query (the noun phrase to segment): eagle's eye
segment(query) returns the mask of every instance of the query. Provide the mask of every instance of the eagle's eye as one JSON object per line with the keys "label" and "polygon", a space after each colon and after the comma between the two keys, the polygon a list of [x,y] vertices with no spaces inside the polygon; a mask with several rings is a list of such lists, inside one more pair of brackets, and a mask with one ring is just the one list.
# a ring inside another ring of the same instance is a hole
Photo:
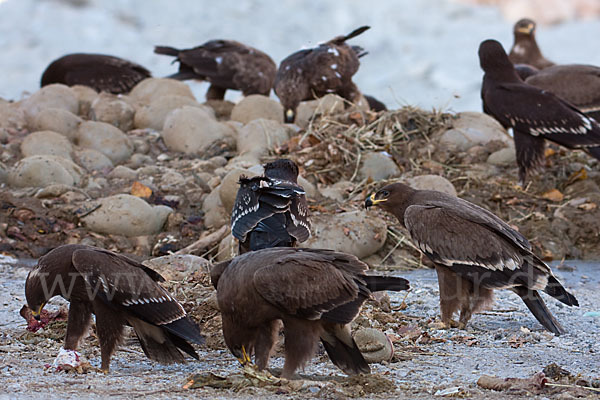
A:
{"label": "eagle's eye", "polygon": [[379,192],[380,196],[378,197],[382,198],[386,198],[389,197],[390,194],[389,191],[385,190],[383,190]]}

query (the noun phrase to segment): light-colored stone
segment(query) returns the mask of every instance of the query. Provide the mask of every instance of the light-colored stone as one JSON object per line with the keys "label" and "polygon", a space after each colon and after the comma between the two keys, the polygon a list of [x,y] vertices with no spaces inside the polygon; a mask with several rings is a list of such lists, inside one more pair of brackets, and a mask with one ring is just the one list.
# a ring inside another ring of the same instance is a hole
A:
{"label": "light-colored stone", "polygon": [[346,198],[351,189],[355,186],[353,183],[348,181],[342,180],[330,186],[320,187],[319,192],[324,196],[330,198],[339,202],[343,202]]}
{"label": "light-colored stone", "polygon": [[163,130],[164,125],[167,115],[172,111],[187,106],[198,107],[203,109],[214,116],[214,112],[211,108],[201,105],[194,99],[186,96],[176,95],[167,95],[155,99],[147,105],[143,105],[137,108],[134,120],[134,126],[137,128],[149,128],[159,131]]}
{"label": "light-colored stone", "polygon": [[336,214],[320,214],[311,216],[312,230],[312,236],[301,246],[311,248],[325,248],[352,254],[360,258],[364,258],[378,251],[384,245],[387,235],[387,226],[385,221],[371,213],[367,214],[364,210],[355,211]]}
{"label": "light-colored stone", "polygon": [[313,100],[301,102],[297,108],[296,113],[295,124],[301,128],[305,129],[314,115],[329,115],[339,113],[344,111],[344,99],[336,94],[328,94],[321,98]]}
{"label": "light-colored stone", "polygon": [[446,193],[453,196],[457,196],[457,192],[452,183],[445,178],[437,175],[420,175],[406,180],[408,185],[415,189],[422,190],[434,190]]}
{"label": "light-colored stone", "polygon": [[218,188],[219,193],[222,205],[227,213],[231,214],[236,197],[239,186],[238,182],[241,175],[245,175],[247,177],[253,177],[258,175],[258,174],[246,169],[237,169],[237,168],[228,172],[222,180]]}
{"label": "light-colored stone", "polygon": [[116,167],[108,174],[108,177],[112,179],[116,179],[135,180],[137,177],[137,172],[133,170],[130,168],[120,165]]}
{"label": "light-colored stone", "polygon": [[142,264],[150,268],[160,274],[167,281],[182,281],[191,275],[197,272],[208,277],[209,271],[209,261],[202,257],[189,254],[178,255],[172,254],[143,261]]}
{"label": "light-colored stone", "polygon": [[130,139],[124,133],[114,126],[107,123],[95,121],[85,121],[80,125],[76,143],[81,147],[94,149],[106,155],[114,164],[118,164],[129,159],[133,150],[133,146]]}
{"label": "light-colored stone", "polygon": [[170,95],[176,95],[188,97],[194,100],[196,100],[189,86],[185,83],[173,79],[161,78],[149,78],[140,82],[133,88],[129,94],[130,97],[143,104],[150,104],[155,99]]}
{"label": "light-colored stone", "polygon": [[202,210],[204,213],[204,223],[207,228],[219,228],[226,224],[228,224],[230,220],[230,215],[225,210],[221,200],[218,188],[214,188],[205,198],[202,206]]}
{"label": "light-colored stone", "polygon": [[495,152],[489,155],[487,159],[487,163],[490,164],[499,166],[506,165],[516,165],[516,155],[514,147],[506,147]]}
{"label": "light-colored stone", "polygon": [[299,185],[303,188],[305,192],[305,196],[310,199],[315,199],[319,197],[320,193],[316,186],[301,175],[299,175],[297,181]]}
{"label": "light-colored stone", "polygon": [[0,184],[8,183],[9,177],[9,172],[8,168],[4,164],[0,162]]}
{"label": "light-colored stone", "polygon": [[21,144],[21,152],[25,158],[34,155],[55,155],[66,159],[71,160],[71,153],[73,149],[69,140],[64,136],[62,134],[51,131],[40,131],[31,133],[24,138]]}
{"label": "light-colored stone", "polygon": [[139,236],[157,234],[162,230],[168,216],[173,210],[169,207],[160,205],[158,206],[152,206],[142,199],[138,197],[127,194],[120,194],[108,197],[90,203],[90,209],[100,204],[100,207],[81,219],[85,226],[95,232],[128,236]]}
{"label": "light-colored stone", "polygon": [[76,140],[79,127],[83,120],[78,116],[66,110],[57,108],[44,108],[38,112],[29,127],[33,131],[45,131],[47,130],[57,132],[63,135],[72,141]]}
{"label": "light-colored stone", "polygon": [[371,152],[363,154],[362,164],[359,170],[359,176],[361,180],[369,177],[376,181],[388,179],[400,175],[401,171],[394,161],[391,156],[384,152]]}
{"label": "light-colored stone", "polygon": [[0,103],[0,136],[5,129],[23,129],[27,124],[26,120],[25,113],[20,103]]}
{"label": "light-colored stone", "polygon": [[495,140],[501,141],[510,144],[512,139],[500,123],[493,118],[485,114],[477,112],[462,112],[457,115],[457,119],[453,120],[453,128],[443,133],[439,140],[441,144],[454,147],[459,150],[464,151],[475,145],[484,145],[489,142]]}
{"label": "light-colored stone", "polygon": [[255,159],[259,161],[263,156],[267,154],[270,149],[280,145],[289,139],[288,131],[280,124],[273,120],[261,119],[257,119],[245,125],[239,132],[237,140],[237,146],[238,154],[248,159]]}
{"label": "light-colored stone", "polygon": [[134,107],[128,103],[126,96],[119,95],[119,96],[104,92],[102,92],[93,100],[89,114],[90,120],[108,123],[124,131],[132,130],[135,111]]}
{"label": "light-colored stone", "polygon": [[11,170],[9,176],[9,181],[12,186],[17,187],[45,187],[52,184],[62,184],[70,186],[78,185],[83,174],[83,170],[71,161],[60,157],[49,155],[37,155],[21,159]]}
{"label": "light-colored stone", "polygon": [[67,86],[60,84],[52,84],[42,88],[20,103],[22,108],[25,113],[26,119],[28,124],[32,123],[37,115],[42,109],[51,108],[57,108],[66,110],[74,114],[77,114],[79,107],[79,102],[73,91]]}
{"label": "light-colored stone", "polygon": [[379,363],[383,361],[390,361],[394,355],[394,351],[392,343],[388,336],[384,333],[374,328],[361,328],[354,333],[353,337],[362,355],[367,363]]}
{"label": "light-colored stone", "polygon": [[86,148],[74,151],[74,157],[78,164],[84,168],[88,171],[93,171],[105,169],[112,169],[113,165],[112,161],[106,156],[102,153],[96,150],[92,149],[84,149]]}
{"label": "light-colored stone", "polygon": [[188,154],[200,154],[213,143],[218,140],[229,134],[230,128],[223,124],[215,120],[213,116],[202,108],[189,106],[185,106],[170,112],[166,118],[163,131],[162,136],[166,145],[170,150],[182,152]]}
{"label": "light-colored stone", "polygon": [[233,237],[230,232],[226,237],[221,240],[216,258],[218,262],[223,261],[233,258],[239,254],[239,244],[238,240]]}
{"label": "light-colored stone", "polygon": [[245,97],[238,103],[234,107],[231,113],[231,120],[238,121],[244,124],[257,119],[264,119],[273,120],[280,123],[283,123],[283,107],[279,102],[266,96],[256,94]]}
{"label": "light-colored stone", "polygon": [[98,94],[95,90],[88,86],[80,85],[75,85],[70,87],[72,91],[73,91],[77,98],[79,102],[79,109],[78,114],[81,116],[88,116],[91,108],[91,104],[98,95]]}

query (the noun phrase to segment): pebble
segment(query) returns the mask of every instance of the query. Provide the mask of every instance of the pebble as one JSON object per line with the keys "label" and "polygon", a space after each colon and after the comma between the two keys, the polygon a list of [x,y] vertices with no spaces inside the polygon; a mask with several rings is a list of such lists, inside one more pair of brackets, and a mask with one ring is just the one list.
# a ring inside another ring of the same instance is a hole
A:
{"label": "pebble", "polygon": [[436,175],[421,175],[411,178],[407,179],[407,184],[415,189],[422,190],[433,190],[442,192],[456,197],[457,195],[456,189],[452,183],[444,177]]}
{"label": "pebble", "polygon": [[64,136],[59,133],[51,131],[39,131],[37,132],[33,132],[25,137],[21,144],[21,152],[25,158],[34,155],[52,155],[61,157],[68,160],[72,160],[71,155],[73,148],[69,140]]}
{"label": "pebble", "polygon": [[114,126],[105,122],[91,121],[85,121],[80,125],[78,135],[78,145],[82,147],[96,150],[102,153],[110,159],[115,165],[127,161],[132,154],[133,148],[131,141],[124,133]]}
{"label": "pebble", "polygon": [[400,175],[401,171],[390,155],[384,152],[371,152],[363,154],[362,165],[359,170],[359,175],[360,179],[366,179],[370,178],[375,181],[385,180]]}
{"label": "pebble", "polygon": [[189,86],[185,83],[173,79],[161,78],[149,78],[140,82],[133,88],[129,94],[131,98],[143,104],[149,104],[156,99],[171,95],[177,95],[187,97],[194,100],[196,100]]}
{"label": "pebble", "polygon": [[439,139],[440,143],[453,147],[461,151],[465,151],[476,145],[484,145],[489,142],[496,140],[506,143],[507,145],[511,144],[513,140],[499,122],[486,114],[475,112],[463,112],[457,114],[457,118],[453,122],[453,128],[445,132]]}

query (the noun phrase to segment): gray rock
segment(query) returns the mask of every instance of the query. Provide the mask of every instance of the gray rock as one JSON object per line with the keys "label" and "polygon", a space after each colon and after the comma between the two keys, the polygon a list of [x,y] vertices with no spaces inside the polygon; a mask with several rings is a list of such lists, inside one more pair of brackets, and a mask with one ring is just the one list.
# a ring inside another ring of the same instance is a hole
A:
{"label": "gray rock", "polygon": [[72,141],[76,139],[79,126],[83,120],[76,115],[66,110],[57,108],[44,108],[38,112],[32,123],[29,126],[30,130],[35,131],[45,131],[47,130],[57,132],[65,136]]}
{"label": "gray rock", "polygon": [[95,232],[128,236],[139,236],[156,234],[161,231],[166,221],[168,216],[173,210],[169,207],[160,205],[158,206],[152,206],[142,199],[128,194],[118,194],[118,195],[107,197],[90,203],[90,209],[100,204],[99,208],[81,219],[85,226]]}
{"label": "gray rock", "polygon": [[485,114],[476,112],[463,112],[456,115],[458,118],[453,121],[453,128],[443,133],[440,139],[440,143],[447,146],[451,146],[459,150],[464,151],[475,145],[484,145],[490,141],[497,140],[510,144],[512,140],[500,123],[493,118]]}
{"label": "gray rock", "polygon": [[316,186],[301,175],[299,175],[298,178],[298,184],[303,187],[303,188],[305,192],[305,197],[314,199],[319,197],[320,195],[319,191]]}
{"label": "gray rock", "polygon": [[247,177],[251,177],[259,175],[246,169],[237,169],[237,168],[228,172],[222,180],[218,188],[219,194],[221,201],[226,213],[231,214],[236,197],[239,186],[238,182],[241,175],[245,175]]}
{"label": "gray rock", "polygon": [[384,333],[374,328],[361,328],[354,333],[354,339],[365,360],[369,363],[379,363],[385,361],[390,361],[394,355],[394,351],[392,343],[388,336]]}
{"label": "gray rock", "polygon": [[399,176],[401,172],[399,168],[394,161],[392,157],[382,152],[371,152],[363,154],[362,164],[359,170],[359,176],[361,180],[370,177],[376,181],[388,179],[392,177]]}
{"label": "gray rock", "polygon": [[89,116],[91,120],[108,123],[124,131],[132,130],[135,111],[134,107],[128,103],[126,96],[119,95],[119,96],[103,92],[95,98],[91,105]]}
{"label": "gray rock", "polygon": [[312,228],[312,236],[305,242],[302,245],[309,248],[325,248],[352,254],[360,258],[366,257],[378,251],[384,245],[387,235],[387,226],[384,220],[373,215],[373,213],[368,214],[363,210],[335,214],[321,214],[311,216]]}
{"label": "gray rock", "polygon": [[225,210],[221,200],[218,188],[214,188],[205,198],[202,206],[202,210],[205,216],[204,223],[207,228],[219,228],[226,224],[228,224],[230,220],[230,215]]}
{"label": "gray rock", "polygon": [[170,150],[182,152],[188,154],[197,154],[201,153],[213,143],[218,140],[223,138],[230,133],[230,128],[223,124],[215,120],[213,116],[202,108],[188,106],[184,106],[169,113],[165,121],[164,128],[162,132],[162,136],[166,145]]}
{"label": "gray rock", "polygon": [[163,171],[161,175],[160,188],[164,190],[167,190],[180,187],[185,185],[186,179],[181,173],[173,169],[170,168]]}
{"label": "gray rock", "polygon": [[17,187],[45,187],[52,184],[62,184],[70,186],[78,185],[83,174],[83,170],[71,161],[60,157],[49,155],[37,155],[24,158],[13,167],[9,174],[9,181],[12,186]]}
{"label": "gray rock", "polygon": [[0,184],[3,184],[8,183],[9,179],[9,172],[8,168],[4,164],[0,162]]}
{"label": "gray rock", "polygon": [[301,102],[297,108],[296,113],[295,124],[304,129],[308,127],[310,121],[314,115],[327,115],[336,114],[344,111],[344,99],[336,94],[328,94],[321,98],[313,100]]}
{"label": "gray rock", "polygon": [[143,261],[142,264],[152,269],[160,274],[167,281],[182,281],[191,275],[197,272],[208,277],[209,269],[209,261],[202,257],[189,254],[178,255],[172,254]]}
{"label": "gray rock", "polygon": [[289,139],[289,133],[282,125],[273,120],[261,119],[257,119],[245,125],[239,132],[237,140],[237,149],[240,156],[249,160],[258,160],[254,163],[259,163],[260,159],[270,151],[268,150],[280,145]]}
{"label": "gray rock", "polygon": [[114,164],[118,164],[129,159],[133,150],[133,146],[130,139],[126,135],[113,125],[107,123],[95,121],[85,121],[80,125],[76,143],[81,147],[94,149],[106,155]]}
{"label": "gray rock", "polygon": [[153,163],[153,161],[152,157],[145,154],[137,154],[137,153],[132,155],[128,164],[129,167],[136,169],[144,165],[147,165]]}
{"label": "gray rock", "polygon": [[343,202],[346,198],[350,190],[354,187],[353,183],[348,181],[342,180],[330,186],[322,187],[318,191],[324,196],[335,200],[339,202]]}
{"label": "gray rock", "polygon": [[72,161],[71,154],[73,149],[69,140],[64,136],[59,133],[51,131],[39,131],[31,133],[24,138],[20,146],[22,155],[25,157],[36,155],[52,155],[61,157]]}
{"label": "gray rock", "polygon": [[96,150],[92,149],[82,149],[74,151],[74,157],[78,164],[84,168],[88,171],[93,171],[105,169],[112,169],[113,165],[112,161],[106,156],[102,153]]}
{"label": "gray rock", "polygon": [[203,109],[214,116],[214,112],[211,108],[200,105],[195,99],[186,96],[176,95],[166,95],[166,96],[153,99],[148,105],[143,105],[137,109],[134,120],[134,126],[137,128],[150,128],[159,131],[163,130],[164,125],[167,115],[174,110],[187,106],[198,107]]}
{"label": "gray rock", "polygon": [[223,238],[219,244],[218,252],[216,257],[218,262],[227,260],[239,255],[239,244],[238,240],[233,237],[230,232],[225,238]]}
{"label": "gray rock", "polygon": [[57,108],[66,110],[74,114],[77,114],[79,107],[79,102],[73,91],[67,86],[60,84],[50,84],[52,85],[45,86],[33,94],[28,98],[21,102],[21,106],[24,112],[28,123],[32,123],[37,115],[42,109],[51,108]]}
{"label": "gray rock", "polygon": [[79,109],[78,114],[81,116],[88,116],[91,108],[92,103],[99,94],[93,89],[87,86],[81,85],[75,85],[70,87],[76,96],[78,100],[79,104]]}
{"label": "gray rock", "polygon": [[516,165],[516,155],[514,147],[510,146],[512,147],[507,147],[499,150],[489,155],[487,159],[487,163],[490,164],[499,166],[506,165]]}
{"label": "gray rock", "polygon": [[266,96],[256,94],[245,97],[238,103],[234,107],[231,113],[231,120],[238,121],[245,124],[257,119],[266,119],[275,121],[283,124],[283,108],[280,103]]}
{"label": "gray rock", "polygon": [[416,176],[412,178],[407,179],[407,184],[415,189],[422,190],[434,190],[446,193],[453,196],[457,196],[457,192],[452,183],[445,178],[437,175],[422,175],[420,176]]}
{"label": "gray rock", "polygon": [[170,95],[177,95],[192,98],[190,99],[196,100],[191,90],[187,84],[173,79],[161,78],[149,78],[140,82],[133,88],[129,94],[130,97],[142,104],[150,104],[155,99]]}
{"label": "gray rock", "polygon": [[[20,103],[0,103],[0,135],[3,134],[5,129],[22,129],[26,127],[27,123],[24,111]],[[6,142],[3,138],[2,143]]]}
{"label": "gray rock", "polygon": [[115,179],[135,180],[137,177],[138,173],[130,168],[120,165],[116,167],[108,174],[108,178]]}

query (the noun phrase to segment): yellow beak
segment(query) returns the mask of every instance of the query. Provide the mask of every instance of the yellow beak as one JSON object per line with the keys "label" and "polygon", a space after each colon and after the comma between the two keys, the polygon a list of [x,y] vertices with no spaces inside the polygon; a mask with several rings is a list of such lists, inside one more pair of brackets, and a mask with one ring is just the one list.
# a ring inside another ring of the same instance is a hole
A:
{"label": "yellow beak", "polygon": [[526,34],[531,34],[532,30],[533,32],[534,27],[533,25],[529,25],[526,27],[522,27],[517,29],[518,32]]}
{"label": "yellow beak", "polygon": [[365,201],[365,208],[367,208],[378,204],[386,201],[388,200],[386,198],[380,199],[375,199],[376,192],[371,195]]}
{"label": "yellow beak", "polygon": [[45,303],[44,303],[37,309],[39,310],[31,310],[31,313],[34,318],[39,321],[40,319],[40,315],[42,310],[45,305]]}

